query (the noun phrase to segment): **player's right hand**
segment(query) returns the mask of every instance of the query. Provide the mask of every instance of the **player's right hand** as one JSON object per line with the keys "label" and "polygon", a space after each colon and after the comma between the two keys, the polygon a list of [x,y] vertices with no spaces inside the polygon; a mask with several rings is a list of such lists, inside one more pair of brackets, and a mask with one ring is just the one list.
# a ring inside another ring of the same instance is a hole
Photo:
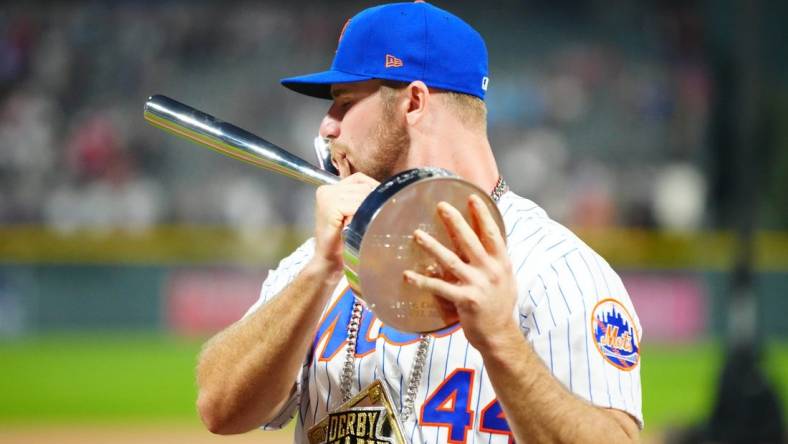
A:
{"label": "player's right hand", "polygon": [[330,185],[324,185],[317,188],[316,195],[315,220],[315,259],[324,261],[331,271],[341,271],[343,267],[343,243],[341,235],[342,230],[350,221],[362,202],[379,184],[376,180],[362,173],[355,173],[344,178],[340,182]]}

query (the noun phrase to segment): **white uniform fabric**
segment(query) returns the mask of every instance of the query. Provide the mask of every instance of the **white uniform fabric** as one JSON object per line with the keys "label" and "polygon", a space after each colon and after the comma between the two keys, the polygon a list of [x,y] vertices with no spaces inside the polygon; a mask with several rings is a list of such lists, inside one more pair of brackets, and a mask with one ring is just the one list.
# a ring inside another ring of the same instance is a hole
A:
{"label": "white uniform fabric", "polygon": [[[593,331],[595,309],[610,299],[625,313],[638,344],[642,336],[642,330],[627,292],[618,276],[603,259],[567,229],[549,218],[543,210],[531,201],[508,192],[498,202],[506,226],[507,247],[518,284],[517,316],[523,334],[551,372],[571,392],[595,405],[623,410],[635,417],[642,427],[640,362],[623,369],[606,358]],[[448,441],[507,443],[509,438],[496,410],[495,394],[484,368],[481,356],[467,341],[459,326],[435,334],[428,355],[414,408],[416,414],[403,424],[406,437],[413,443],[444,443]],[[341,404],[340,378],[345,357],[346,331],[353,299],[344,278],[337,287],[324,310],[320,327],[296,384],[296,390],[277,418],[261,428],[272,429],[282,427],[295,415],[297,422],[295,442],[306,443],[306,430]],[[363,315],[357,350],[354,393],[378,379],[385,383],[397,408],[401,410],[418,344],[418,336],[398,332],[384,325],[365,309]],[[250,309],[250,313],[275,297],[299,272],[313,254],[314,240],[310,239],[271,271],[263,286],[259,301]],[[437,389],[454,376],[451,384],[462,392],[441,407],[460,409],[460,416],[452,419],[457,424],[435,424],[434,414],[424,410],[425,399],[438,396]],[[470,387],[455,376],[457,371],[465,372],[464,381],[470,380]]]}

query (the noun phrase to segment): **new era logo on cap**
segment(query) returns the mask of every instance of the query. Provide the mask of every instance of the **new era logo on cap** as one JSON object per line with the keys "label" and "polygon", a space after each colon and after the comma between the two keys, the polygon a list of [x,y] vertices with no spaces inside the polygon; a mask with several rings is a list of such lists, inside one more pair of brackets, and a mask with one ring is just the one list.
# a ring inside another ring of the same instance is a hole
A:
{"label": "new era logo on cap", "polygon": [[402,60],[392,55],[386,53],[385,68],[400,67],[404,66]]}

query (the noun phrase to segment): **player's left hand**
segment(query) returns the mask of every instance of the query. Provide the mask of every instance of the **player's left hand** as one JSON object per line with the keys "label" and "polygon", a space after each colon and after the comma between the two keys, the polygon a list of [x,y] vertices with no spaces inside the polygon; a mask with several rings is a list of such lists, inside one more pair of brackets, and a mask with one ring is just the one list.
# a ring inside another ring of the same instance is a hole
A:
{"label": "player's left hand", "polygon": [[446,202],[440,202],[437,207],[438,214],[454,244],[455,251],[443,245],[424,231],[416,230],[413,235],[417,243],[436,259],[448,275],[433,277],[423,275],[410,270],[404,272],[405,281],[414,286],[431,292],[449,303],[456,311],[468,341],[478,349],[492,346],[497,342],[496,338],[519,330],[513,315],[517,296],[516,283],[504,240],[488,208],[478,196],[472,195],[468,200],[471,224],[466,221],[458,210]]}

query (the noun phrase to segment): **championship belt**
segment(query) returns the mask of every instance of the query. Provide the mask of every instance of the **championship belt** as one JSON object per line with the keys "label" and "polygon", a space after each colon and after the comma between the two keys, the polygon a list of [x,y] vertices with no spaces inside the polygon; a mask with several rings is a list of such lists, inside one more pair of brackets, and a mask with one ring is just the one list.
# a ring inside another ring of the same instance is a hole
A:
{"label": "championship belt", "polygon": [[391,402],[391,398],[383,384],[377,380],[352,398],[330,413],[319,422],[308,430],[308,439],[311,444],[405,444],[402,427]]}

